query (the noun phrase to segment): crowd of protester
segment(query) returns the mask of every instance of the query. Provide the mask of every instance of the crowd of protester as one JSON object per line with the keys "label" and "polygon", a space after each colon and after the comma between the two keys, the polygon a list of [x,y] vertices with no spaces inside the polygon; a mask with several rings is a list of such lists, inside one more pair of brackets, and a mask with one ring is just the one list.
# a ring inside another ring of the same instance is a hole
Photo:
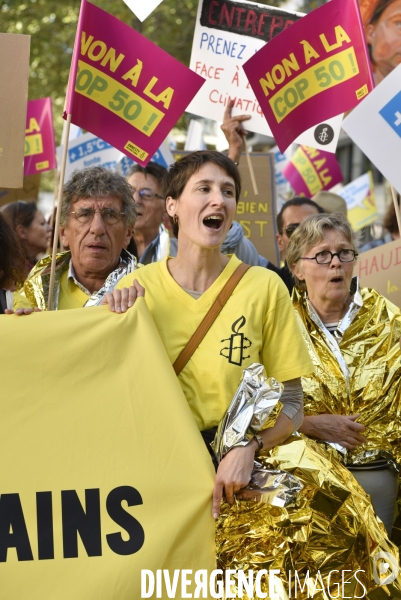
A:
{"label": "crowd of protester", "polygon": [[[89,307],[107,303],[113,312],[126,312],[140,296],[144,296],[172,364],[228,282],[236,280],[231,295],[202,343],[202,352],[195,352],[187,363],[174,368],[196,423],[212,456],[211,442],[244,370],[251,363],[262,362],[268,374],[283,383],[282,411],[274,424],[244,446],[232,449],[218,465],[213,496],[213,516],[218,519],[222,497],[233,504],[235,495],[248,484],[257,452],[282,444],[295,431],[345,451],[344,463],[367,493],[390,536],[397,493],[397,478],[392,465],[400,460],[398,419],[401,388],[400,311],[374,290],[360,289],[353,272],[358,254],[356,237],[343,213],[329,211],[335,198],[293,198],[285,202],[277,216],[277,241],[283,263],[275,266],[261,256],[234,220],[242,183],[237,166],[243,121],[226,113],[224,128],[230,146],[228,156],[215,151],[198,151],[183,157],[168,169],[151,162],[146,167],[134,166],[126,178],[98,166],[75,172],[63,188],[60,235],[65,250],[57,256],[52,308],[48,306],[51,256],[44,256],[52,232],[34,203],[18,202],[3,207],[0,214],[0,313],[26,315],[39,310]],[[235,360],[221,344],[234,331],[239,315],[246,326],[247,354]],[[390,210],[384,223],[393,240],[398,236],[393,214]],[[391,381],[383,385],[383,367],[391,364]],[[379,358],[375,352],[378,335],[383,337]],[[216,354],[225,358],[217,372],[215,366]],[[381,406],[372,422],[370,416],[376,404]],[[367,392],[373,387],[377,396]]]}

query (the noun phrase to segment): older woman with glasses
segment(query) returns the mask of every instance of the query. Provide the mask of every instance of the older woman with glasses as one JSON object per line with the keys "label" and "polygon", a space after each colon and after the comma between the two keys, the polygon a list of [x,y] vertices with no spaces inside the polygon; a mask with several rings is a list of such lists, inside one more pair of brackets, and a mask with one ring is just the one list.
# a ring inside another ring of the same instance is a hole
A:
{"label": "older woman with glasses", "polygon": [[287,260],[295,279],[296,287],[293,294],[294,305],[303,327],[305,337],[315,368],[315,374],[302,378],[306,416],[300,430],[305,434],[323,441],[342,452],[347,466],[371,498],[376,511],[390,533],[397,490],[397,479],[392,466],[401,459],[400,433],[401,383],[401,356],[399,342],[401,331],[401,315],[399,309],[375,291],[367,288],[359,289],[357,280],[353,275],[357,251],[354,233],[345,218],[338,214],[319,214],[307,218],[293,233],[288,247]]}

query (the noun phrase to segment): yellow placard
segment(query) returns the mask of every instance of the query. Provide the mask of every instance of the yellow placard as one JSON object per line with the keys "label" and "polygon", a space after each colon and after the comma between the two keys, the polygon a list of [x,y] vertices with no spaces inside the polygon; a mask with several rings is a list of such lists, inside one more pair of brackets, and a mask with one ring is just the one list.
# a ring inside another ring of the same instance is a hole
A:
{"label": "yellow placard", "polygon": [[80,94],[90,99],[112,112],[147,136],[150,136],[164,117],[164,113],[152,105],[133,91],[99,70],[79,59],[78,64],[78,71],[75,86],[75,91]]}
{"label": "yellow placard", "polygon": [[29,135],[25,137],[25,143],[24,156],[30,156],[44,153],[43,152],[43,146],[42,135],[39,133],[35,134]]}
{"label": "yellow placard", "polygon": [[314,96],[326,90],[336,86],[358,75],[359,71],[358,64],[353,46],[314,65],[296,77],[277,92],[269,101],[270,106],[275,116],[278,124],[296,108]]}
{"label": "yellow placard", "polygon": [[318,174],[313,165],[304,151],[299,147],[292,157],[291,161],[297,170],[304,181],[311,195],[313,195],[322,189],[322,184]]}
{"label": "yellow placard", "polygon": [[[7,341],[0,349],[2,376],[0,435],[3,450],[0,454],[0,550],[1,598],[5,600],[135,600],[141,598],[141,570],[168,570],[172,582],[175,569],[206,570],[210,573],[215,567],[214,542],[214,521],[210,510],[215,471],[144,300],[140,298],[126,314],[118,315],[103,307],[37,313],[23,319],[17,316],[3,317],[2,334]],[[21,340],[30,359],[22,371],[18,366],[21,354]],[[168,599],[164,585],[160,598]]]}

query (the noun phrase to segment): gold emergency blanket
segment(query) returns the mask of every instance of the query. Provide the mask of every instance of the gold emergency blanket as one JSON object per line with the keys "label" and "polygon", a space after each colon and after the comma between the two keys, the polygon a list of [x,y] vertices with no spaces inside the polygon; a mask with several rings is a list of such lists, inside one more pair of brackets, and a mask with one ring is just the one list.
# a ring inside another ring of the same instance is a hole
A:
{"label": "gold emergency blanket", "polygon": [[[47,301],[49,294],[51,263],[52,255],[43,258],[33,267],[21,291],[27,298],[32,306],[36,306],[42,310],[47,310]],[[100,290],[96,291],[90,296],[84,307],[91,307],[100,305],[106,293],[113,291],[119,280],[136,269],[137,265],[136,258],[123,248],[121,254],[119,266],[109,274]],[[71,252],[68,251],[57,254],[56,259],[55,282],[54,280],[52,307],[53,310],[57,310],[59,301],[60,285],[61,278],[65,270],[68,269],[71,257]]]}
{"label": "gold emergency blanket", "polygon": [[398,308],[374,290],[362,287],[359,296],[362,306],[352,312],[348,322],[344,324],[345,317],[339,325],[340,330],[336,340],[325,328],[318,324],[319,319],[303,293],[295,289],[293,293],[294,306],[304,326],[304,334],[315,368],[314,375],[303,378],[305,416],[328,413],[347,415],[360,413],[358,421],[366,427],[364,434],[368,442],[354,451],[344,451],[346,464],[366,463],[381,457],[401,463],[401,354],[399,342],[401,335],[401,314]]}
{"label": "gold emergency blanket", "polygon": [[[255,575],[262,569],[280,571],[274,578],[274,590],[279,600],[286,600],[290,597],[301,599],[312,597],[316,600],[345,597],[374,599],[401,598],[401,579],[400,575],[386,585],[381,585],[395,573],[399,560],[397,548],[389,541],[384,527],[375,515],[369,498],[348,470],[332,455],[316,442],[296,433],[283,445],[261,453],[257,458],[265,468],[286,471],[300,480],[303,486],[290,505],[283,507],[238,498],[234,506],[223,503],[216,530],[216,544],[218,569],[244,570],[246,575],[251,568]],[[269,596],[269,578],[267,574],[261,578],[261,591]],[[382,566],[385,557],[390,565],[390,571]],[[237,592],[237,575],[232,575],[236,585],[231,588]],[[244,593],[243,598],[248,599],[252,597]],[[259,597],[254,589],[254,598]]]}

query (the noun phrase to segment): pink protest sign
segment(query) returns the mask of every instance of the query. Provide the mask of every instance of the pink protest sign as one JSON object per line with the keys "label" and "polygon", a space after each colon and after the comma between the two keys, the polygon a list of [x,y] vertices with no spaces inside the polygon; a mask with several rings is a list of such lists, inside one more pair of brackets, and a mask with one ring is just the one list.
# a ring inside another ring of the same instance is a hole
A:
{"label": "pink protest sign", "polygon": [[302,18],[269,42],[242,66],[246,74],[281,152],[285,150],[302,132],[319,123],[355,107],[373,88],[372,77],[357,0],[331,0]]}
{"label": "pink protest sign", "polygon": [[283,175],[289,182],[298,196],[305,196],[310,198],[319,191],[328,190],[343,180],[343,178],[340,166],[334,154],[305,146],[299,146],[289,162],[285,167],[283,171]]}
{"label": "pink protest sign", "polygon": [[28,102],[26,124],[24,157],[24,177],[56,168],[56,155],[52,111],[51,98],[41,98],[43,99],[32,100]]}
{"label": "pink protest sign", "polygon": [[83,0],[70,75],[65,114],[71,114],[73,123],[82,127],[104,140],[143,166],[151,159],[189,103],[203,84],[205,80],[130,27],[96,6]]}

